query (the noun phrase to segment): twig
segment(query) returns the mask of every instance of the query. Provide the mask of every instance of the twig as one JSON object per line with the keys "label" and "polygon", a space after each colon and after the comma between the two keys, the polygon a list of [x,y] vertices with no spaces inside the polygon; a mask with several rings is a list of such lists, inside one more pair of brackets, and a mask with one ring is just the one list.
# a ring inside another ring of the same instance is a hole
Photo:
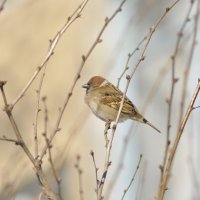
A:
{"label": "twig", "polygon": [[3,0],[1,4],[0,5],[0,13],[3,11],[5,4],[7,0]]}
{"label": "twig", "polygon": [[97,195],[98,193],[99,184],[98,175],[98,170],[95,160],[94,156],[94,152],[91,150],[90,154],[92,157],[93,162],[95,170],[96,186],[96,187],[95,191]]}
{"label": "twig", "polygon": [[[102,42],[101,36],[102,36],[109,23],[114,19],[117,14],[121,11],[122,7],[126,0],[123,0],[119,7],[117,9],[112,15],[110,18],[106,17],[104,24],[99,33],[97,37],[94,42],[85,55],[82,55],[82,61],[77,72],[70,88],[68,93],[65,98],[63,105],[60,110],[56,123],[55,127],[49,138],[49,142],[51,143],[54,138],[56,134],[60,129],[59,126],[64,112],[72,95],[74,89],[78,80],[79,80],[82,70],[87,60],[97,45]],[[42,151],[40,156],[41,160],[44,156],[46,152],[47,148],[47,146],[45,146]]]}
{"label": "twig", "polygon": [[[46,68],[47,65],[45,65],[43,72],[41,76],[41,77],[38,88],[36,91],[37,97],[37,105],[35,113],[35,121],[33,125],[34,127],[34,133],[35,149],[35,158],[39,157],[38,156],[38,122],[39,112],[41,111],[40,107],[40,103],[41,93],[43,82],[45,74]],[[46,100],[44,99],[43,99],[44,101]],[[46,106],[45,102],[44,103]]]}
{"label": "twig", "polygon": [[4,134],[1,138],[0,136],[0,140],[3,141],[12,142],[16,144],[17,145],[19,145],[17,140],[15,139],[7,138]]}
{"label": "twig", "polygon": [[[180,110],[178,127],[180,126],[182,117],[183,117],[185,103],[187,87],[188,80],[192,63],[193,58],[196,44],[197,42],[197,37],[198,25],[200,9],[200,4],[199,0],[197,2],[197,7],[194,19],[194,23],[193,36],[192,41],[191,48],[187,64],[186,63],[186,68],[184,72],[183,82],[182,89],[181,99],[180,106]],[[196,1],[192,0],[190,2],[191,4],[195,4],[193,3]]]}
{"label": "twig", "polygon": [[147,161],[146,160],[142,162],[145,164],[143,164],[143,168],[139,171],[143,171],[142,172],[140,175],[139,180],[139,184],[138,182],[136,193],[135,200],[139,200],[143,199],[142,196],[143,192],[143,188],[145,183],[146,176],[148,165]]}
{"label": "twig", "polygon": [[4,103],[5,106],[4,109],[7,115],[17,139],[17,144],[22,148],[24,152],[27,156],[33,165],[35,169],[40,182],[41,183],[43,187],[43,191],[48,200],[53,200],[52,197],[53,194],[51,189],[49,185],[45,175],[42,170],[41,165],[41,163],[34,159],[34,157],[30,151],[24,140],[14,119],[11,108],[7,102],[7,100],[4,89],[4,85],[6,84],[6,81],[0,81],[0,87]]}
{"label": "twig", "polygon": [[177,148],[182,135],[187,122],[190,115],[193,110],[193,107],[196,99],[199,93],[200,89],[200,80],[199,78],[198,83],[196,89],[192,97],[186,113],[182,120],[180,127],[176,135],[176,137],[173,145],[166,163],[166,166],[164,170],[161,183],[159,189],[158,193],[157,200],[163,200],[164,195],[167,188],[167,185],[169,178],[171,170],[172,164],[174,160]]}
{"label": "twig", "polygon": [[122,78],[125,74],[126,72],[129,68],[129,63],[132,57],[136,52],[137,50],[138,52],[140,47],[147,38],[147,36],[145,36],[138,44],[134,50],[130,53],[129,52],[128,56],[124,69],[121,74],[119,78],[118,79],[117,83],[117,87],[119,87],[120,82]]}
{"label": "twig", "polygon": [[147,35],[147,41],[140,56],[140,57],[135,65],[134,69],[133,70],[130,77],[132,78],[132,77],[136,71],[141,62],[145,59],[145,54],[148,46],[153,35],[155,31],[158,27],[162,21],[168,13],[180,0],[176,0],[173,4],[165,9],[165,12],[156,23],[156,24],[149,29],[149,33]]}
{"label": "twig", "polygon": [[47,136],[48,130],[47,131],[48,126],[48,114],[47,103],[46,102],[47,98],[45,95],[43,98],[42,96],[42,101],[44,105],[44,132]]}
{"label": "twig", "polygon": [[64,200],[63,199],[61,191],[61,179],[58,175],[54,164],[51,151],[52,147],[49,143],[49,141],[46,133],[43,134],[43,135],[45,139],[45,141],[48,146],[48,154],[49,158],[48,158],[53,174],[54,177],[56,181],[57,185],[58,191],[57,193],[60,200]]}
{"label": "twig", "polygon": [[106,191],[105,194],[106,199],[110,199],[110,196],[115,185],[116,184],[119,177],[122,171],[123,164],[127,150],[128,146],[128,142],[130,141],[129,139],[132,133],[133,127],[132,125],[129,129],[128,133],[127,134],[124,139],[123,144],[123,146],[119,156],[119,161],[116,167],[115,171],[112,176],[110,183],[109,181],[109,186],[108,186]]}
{"label": "twig", "polygon": [[142,52],[141,53],[140,57],[137,62],[131,74],[126,76],[127,81],[125,89],[123,95],[119,110],[114,124],[112,127],[112,129],[111,138],[107,148],[106,147],[106,152],[104,168],[103,174],[100,182],[99,189],[98,200],[101,200],[102,198],[102,192],[106,178],[108,169],[111,164],[110,157],[112,146],[112,142],[113,144],[114,137],[118,123],[120,114],[122,110],[126,94],[130,83],[131,79],[133,76],[140,63],[144,60],[145,56],[144,55],[151,39],[153,34],[159,25],[166,15],[180,0],[176,0],[171,6],[166,8],[165,12],[159,19],[154,27],[150,28],[149,35],[147,38],[147,41]]}
{"label": "twig", "polygon": [[11,105],[10,103],[11,109],[17,104],[17,103],[25,94],[26,92],[29,88],[35,79],[38,75],[42,68],[47,64],[49,60],[52,56],[57,45],[62,36],[65,32],[70,26],[73,22],[79,18],[80,18],[82,12],[88,2],[88,0],[84,0],[72,14],[72,15],[68,17],[67,21],[62,28],[61,28],[53,39],[53,40],[50,41],[50,46],[49,48],[46,56],[42,62],[37,68],[35,72],[31,78],[26,85],[18,95],[15,100],[14,99]]}
{"label": "twig", "polygon": [[129,184],[125,190],[124,189],[123,195],[121,199],[122,200],[123,200],[126,194],[130,188],[132,184],[139,169],[142,158],[142,154],[141,154],[136,168],[132,178]]}
{"label": "twig", "polygon": [[47,137],[48,129],[47,131],[48,119],[48,111],[46,102],[47,98],[44,96],[42,99],[42,101],[44,105],[44,131],[43,135],[45,139],[46,144],[48,147],[48,154],[49,158],[48,158],[53,174],[54,178],[55,178],[58,190],[58,192],[57,193],[60,200],[64,200],[63,199],[61,191],[61,178],[58,176],[55,165],[53,161],[52,154],[51,152],[52,146],[49,142],[48,135]]}
{"label": "twig", "polygon": [[200,106],[197,106],[192,108],[194,109],[192,110],[200,108]]}
{"label": "twig", "polygon": [[[172,65],[171,83],[171,90],[169,100],[167,101],[168,105],[168,109],[167,126],[166,143],[165,148],[164,157],[162,165],[160,166],[161,172],[161,177],[162,177],[162,174],[166,164],[167,156],[169,151],[170,141],[171,120],[172,114],[172,106],[174,93],[175,87],[175,85],[178,80],[179,79],[175,78],[175,72],[176,60],[180,46],[181,38],[182,40],[183,33],[188,21],[190,15],[192,10],[193,4],[194,6],[193,1],[190,1],[191,3],[185,18],[181,27],[177,35],[177,39],[174,52],[172,56],[171,55]],[[161,182],[162,178],[160,180]]]}
{"label": "twig", "polygon": [[77,155],[76,161],[75,168],[76,169],[78,173],[79,183],[79,188],[80,200],[84,200],[83,194],[84,192],[83,191],[82,178],[82,174],[83,172],[81,168],[80,167],[80,159],[81,159],[80,155]]}
{"label": "twig", "polygon": [[[105,158],[104,169],[103,173],[99,186],[98,200],[100,200],[104,197],[102,197],[102,193],[103,189],[107,174],[109,166],[111,165],[110,157],[111,153],[112,145],[114,139],[115,133],[118,123],[120,114],[122,110],[123,105],[125,97],[124,93],[123,95],[122,102],[121,101],[120,107],[118,112],[117,117],[113,126],[112,127],[112,131],[110,140],[108,146],[106,148],[106,154]],[[129,90],[128,89],[128,85],[126,85],[125,91]],[[127,76],[126,78],[128,78]]]}
{"label": "twig", "polygon": [[0,86],[3,99],[5,107],[4,106],[4,111],[5,111],[9,119],[15,134],[16,135],[18,144],[19,144],[27,155],[30,160],[35,167],[37,168],[36,164],[35,166],[35,161],[31,153],[26,144],[25,144],[20,132],[16,123],[13,117],[12,112],[10,108],[8,102],[7,104],[7,100],[4,89],[4,85],[6,84],[6,81],[0,81]]}
{"label": "twig", "polygon": [[[110,181],[108,188],[105,195],[108,200],[109,198],[114,186],[118,179],[121,173],[125,156],[127,151],[128,143],[130,141],[129,139],[132,134],[132,132],[134,124],[132,124],[127,134],[124,139],[122,150],[121,150],[119,158],[119,162],[114,173],[113,172],[112,181]],[[160,71],[157,77],[144,102],[144,104],[142,107],[141,112],[143,113],[146,111],[147,107],[154,97],[156,93],[156,92],[161,84],[161,82],[165,79],[162,77],[164,77],[167,71],[167,66],[164,66]]]}

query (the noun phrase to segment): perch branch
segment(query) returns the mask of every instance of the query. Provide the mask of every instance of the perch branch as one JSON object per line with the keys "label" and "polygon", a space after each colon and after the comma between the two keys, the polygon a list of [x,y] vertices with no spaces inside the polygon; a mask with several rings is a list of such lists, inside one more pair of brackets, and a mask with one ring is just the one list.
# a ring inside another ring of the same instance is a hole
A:
{"label": "perch branch", "polygon": [[[117,9],[112,15],[110,18],[106,17],[104,24],[99,33],[97,37],[94,42],[85,55],[82,55],[82,61],[77,72],[70,88],[68,93],[65,98],[64,103],[60,110],[56,123],[55,127],[49,138],[49,141],[51,144],[56,134],[60,129],[59,126],[64,112],[66,108],[71,97],[75,87],[81,75],[82,70],[87,60],[97,45],[102,42],[102,40],[101,38],[105,30],[108,26],[109,24],[122,9],[122,7],[126,0],[123,0],[120,5]],[[47,149],[47,144],[43,149],[41,153],[40,158],[41,159],[43,158],[45,154]]]}
{"label": "perch branch", "polygon": [[147,38],[147,41],[141,54],[131,74],[126,76],[127,81],[125,89],[123,95],[119,110],[114,124],[112,127],[111,139],[110,140],[108,145],[106,149],[106,153],[103,172],[99,186],[99,189],[98,200],[100,200],[104,197],[102,197],[102,193],[108,170],[108,169],[111,164],[110,158],[112,146],[116,130],[119,120],[120,114],[122,110],[126,94],[132,77],[133,77],[134,74],[141,62],[142,61],[144,60],[145,56],[144,57],[147,48],[149,44],[153,34],[159,25],[167,14],[180,0],[176,0],[171,6],[166,8],[165,12],[160,18],[157,22],[154,27],[150,28],[149,34]]}

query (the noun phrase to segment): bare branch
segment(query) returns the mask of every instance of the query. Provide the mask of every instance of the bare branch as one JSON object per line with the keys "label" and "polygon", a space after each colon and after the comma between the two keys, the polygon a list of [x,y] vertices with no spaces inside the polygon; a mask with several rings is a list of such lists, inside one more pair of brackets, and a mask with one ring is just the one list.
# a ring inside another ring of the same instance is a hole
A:
{"label": "bare branch", "polygon": [[12,112],[8,103],[7,104],[7,100],[4,89],[4,86],[6,82],[2,82],[2,80],[0,83],[1,91],[5,107],[4,108],[5,111],[9,119],[15,134],[17,138],[17,140],[19,144],[23,149],[25,153],[26,153],[33,165],[37,168],[36,164],[35,166],[35,161],[31,153],[26,144],[25,144],[20,132],[16,123],[13,117]]}
{"label": "bare branch", "polygon": [[15,139],[7,138],[4,134],[1,138],[0,136],[0,140],[3,141],[12,142],[16,144],[17,145],[19,145],[17,140]]}
{"label": "bare branch", "polygon": [[3,0],[1,4],[0,5],[0,13],[3,11],[5,4],[7,1],[8,0]]}
{"label": "bare branch", "polygon": [[80,159],[81,159],[80,155],[77,155],[76,161],[75,168],[76,169],[78,173],[79,183],[79,188],[80,200],[84,200],[83,192],[84,194],[83,190],[82,177],[83,170],[82,172],[82,169],[80,167]]}
{"label": "bare branch", "polygon": [[[183,82],[182,89],[181,99],[180,106],[179,122],[178,127],[180,126],[184,111],[185,103],[187,88],[188,80],[192,63],[193,58],[195,49],[197,42],[197,34],[199,22],[200,4],[199,0],[197,2],[197,8],[194,19],[194,23],[193,34],[191,47],[189,56],[188,61],[186,65],[186,68],[184,72]],[[195,1],[190,1],[191,4],[194,4]]]}
{"label": "bare branch", "polygon": [[136,48],[130,53],[129,52],[128,56],[124,69],[121,74],[119,78],[118,77],[117,87],[119,87],[120,82],[122,78],[125,74],[126,72],[129,68],[129,63],[134,54],[138,51],[139,51],[140,47],[144,42],[146,39],[147,41],[147,36],[145,36],[138,44]]}
{"label": "bare branch", "polygon": [[41,162],[38,162],[38,160],[35,160],[33,155],[25,142],[17,125],[14,118],[12,113],[12,109],[8,103],[7,104],[7,100],[4,89],[4,85],[7,83],[4,81],[0,81],[0,87],[4,103],[5,106],[4,109],[7,115],[17,139],[17,143],[16,144],[20,146],[29,159],[33,165],[35,169],[39,180],[43,187],[43,192],[48,199],[49,200],[53,200],[52,196],[53,194],[48,182],[44,173],[41,167]]}
{"label": "bare branch", "polygon": [[[177,39],[173,55],[171,56],[172,64],[171,84],[171,90],[169,100],[167,101],[168,105],[168,111],[167,124],[167,128],[166,141],[164,157],[162,165],[160,166],[161,172],[161,178],[165,167],[168,153],[169,152],[170,140],[170,139],[171,121],[173,97],[174,96],[175,84],[176,84],[178,79],[175,77],[175,73],[176,61],[180,46],[180,44],[183,34],[185,28],[188,22],[189,17],[191,13],[194,3],[191,2],[193,1],[190,1],[191,3],[185,18],[181,27],[179,31],[178,30]],[[162,181],[162,178],[161,179]]]}
{"label": "bare branch", "polygon": [[173,4],[165,9],[165,12],[159,19],[155,24],[155,25],[150,28],[148,33],[146,34],[147,38],[147,40],[143,49],[142,53],[141,53],[139,58],[130,76],[130,78],[132,78],[140,64],[145,58],[145,54],[148,46],[153,35],[160,24],[165,17],[168,13],[180,0],[176,0]]}
{"label": "bare branch", "polygon": [[[40,107],[41,93],[43,83],[45,74],[46,68],[47,65],[45,65],[43,72],[41,76],[41,77],[38,88],[36,91],[37,97],[37,105],[35,113],[35,121],[33,125],[34,127],[34,133],[35,149],[35,158],[39,157],[38,156],[38,122],[39,112],[41,111]],[[46,109],[46,104],[45,102],[46,98],[43,97],[43,101]]]}
{"label": "bare branch", "polygon": [[52,147],[49,143],[49,141],[46,133],[43,134],[43,135],[45,139],[45,141],[48,146],[48,158],[51,168],[51,169],[53,173],[53,177],[55,178],[58,190],[58,192],[57,193],[60,200],[64,200],[63,199],[61,191],[61,179],[58,175],[56,170],[55,165],[53,161],[52,155],[51,151]]}
{"label": "bare branch", "polygon": [[71,24],[79,18],[80,18],[82,12],[88,2],[88,0],[84,0],[78,8],[74,11],[72,15],[68,17],[67,21],[62,28],[61,28],[53,39],[53,40],[50,41],[50,46],[49,48],[46,56],[42,62],[37,68],[35,72],[31,78],[26,85],[18,95],[15,100],[14,99],[11,105],[11,108],[13,108],[17,103],[25,94],[29,88],[32,84],[35,79],[38,75],[39,73],[44,67],[48,62],[50,58],[51,58],[54,53],[54,51],[58,43],[65,32],[70,26]]}
{"label": "bare branch", "polygon": [[177,148],[182,135],[187,122],[190,115],[193,110],[193,107],[196,99],[199,93],[200,89],[200,80],[198,80],[198,83],[195,91],[192,97],[186,113],[182,120],[180,127],[176,135],[176,137],[173,145],[170,152],[169,156],[167,160],[165,169],[164,170],[162,180],[159,189],[158,195],[156,199],[159,200],[163,200],[169,178],[171,170],[172,164],[174,160]]}
{"label": "bare branch", "polygon": [[139,169],[142,158],[142,154],[141,154],[136,168],[132,178],[129,184],[126,189],[125,189],[122,197],[121,200],[123,200],[126,194],[130,188],[132,184]]}
{"label": "bare branch", "polygon": [[[78,80],[79,79],[83,68],[87,60],[97,45],[102,42],[102,40],[101,38],[105,30],[108,26],[109,24],[122,9],[122,7],[126,0],[123,0],[119,6],[109,19],[107,16],[104,23],[104,24],[99,33],[97,37],[92,45],[88,51],[85,55],[82,55],[82,61],[77,72],[68,93],[65,98],[63,105],[60,110],[56,123],[55,127],[49,138],[49,141],[51,144],[56,134],[60,129],[59,126],[64,112],[72,95],[74,89]],[[44,156],[46,152],[47,148],[47,146],[45,146],[42,151],[40,157],[41,161]]]}
{"label": "bare branch", "polygon": [[123,96],[118,113],[114,124],[112,127],[112,129],[111,138],[107,148],[106,147],[106,152],[104,168],[103,174],[101,179],[99,187],[99,191],[98,200],[101,200],[102,198],[102,192],[106,178],[109,166],[111,165],[110,157],[111,153],[112,145],[114,138],[120,115],[121,112],[123,107],[124,102],[126,95],[131,79],[133,76],[140,63],[144,60],[145,56],[144,57],[147,48],[149,44],[153,34],[159,25],[167,14],[180,0],[176,0],[171,6],[166,8],[165,12],[156,23],[155,26],[154,26],[150,28],[146,43],[134,68],[131,74],[126,76],[127,81],[123,95]]}
{"label": "bare branch", "polygon": [[98,173],[98,169],[95,161],[94,152],[91,150],[90,154],[92,157],[93,162],[95,171],[96,184],[96,188],[95,191],[98,196],[99,191],[98,193],[99,186]]}

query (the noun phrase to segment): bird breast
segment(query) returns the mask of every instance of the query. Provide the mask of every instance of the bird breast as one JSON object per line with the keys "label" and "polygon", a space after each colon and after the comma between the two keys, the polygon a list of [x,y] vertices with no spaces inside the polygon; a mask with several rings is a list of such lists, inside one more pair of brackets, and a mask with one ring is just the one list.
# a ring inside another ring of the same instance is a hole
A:
{"label": "bird breast", "polygon": [[[99,118],[104,121],[115,121],[118,113],[118,111],[100,102],[101,98],[97,95],[95,95],[87,94],[85,97],[85,101],[86,103],[90,108],[95,115]],[[125,116],[122,114],[121,113],[119,120],[119,122],[121,122],[127,119],[127,116]]]}

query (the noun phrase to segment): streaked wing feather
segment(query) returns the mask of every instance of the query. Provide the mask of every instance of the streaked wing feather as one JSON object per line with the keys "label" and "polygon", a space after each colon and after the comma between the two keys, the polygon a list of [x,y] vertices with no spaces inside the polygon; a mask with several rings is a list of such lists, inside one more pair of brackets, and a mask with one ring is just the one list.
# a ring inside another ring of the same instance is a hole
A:
{"label": "streaked wing feather", "polygon": [[[123,93],[118,89],[112,85],[111,84],[106,85],[107,89],[109,85],[109,89],[106,90],[106,92],[102,97],[100,101],[101,103],[110,107],[118,111],[120,107],[121,101],[123,97]],[[133,115],[137,110],[130,100],[126,97],[124,103],[124,105],[122,109],[122,113],[128,115]],[[104,89],[102,88],[103,90],[101,91],[104,91]]]}

